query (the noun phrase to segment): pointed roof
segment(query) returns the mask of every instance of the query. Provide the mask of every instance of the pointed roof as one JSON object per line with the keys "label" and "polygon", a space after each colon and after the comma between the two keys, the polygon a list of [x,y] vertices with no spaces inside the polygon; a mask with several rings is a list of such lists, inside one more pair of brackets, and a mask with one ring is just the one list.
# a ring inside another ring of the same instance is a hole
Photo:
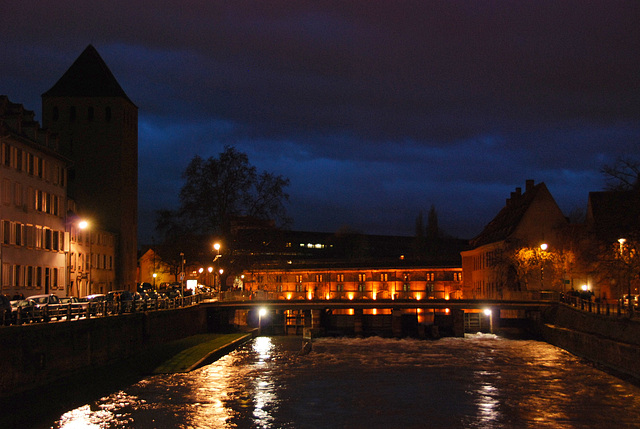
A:
{"label": "pointed roof", "polygon": [[546,185],[542,182],[534,186],[533,181],[528,181],[526,192],[521,194],[519,188],[511,196],[506,205],[485,227],[481,233],[470,241],[471,247],[479,247],[491,243],[502,241],[508,239],[514,232],[529,209],[532,203],[541,192],[548,192]]}
{"label": "pointed roof", "polygon": [[51,89],[44,93],[41,97],[121,97],[131,102],[131,101],[123,90],[106,64],[93,45],[88,45],[87,47]]}

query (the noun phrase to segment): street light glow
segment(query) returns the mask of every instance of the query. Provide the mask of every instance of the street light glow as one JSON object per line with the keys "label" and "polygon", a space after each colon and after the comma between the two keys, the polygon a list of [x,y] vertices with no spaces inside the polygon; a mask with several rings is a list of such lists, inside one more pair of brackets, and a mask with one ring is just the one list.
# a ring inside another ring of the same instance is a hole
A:
{"label": "street light glow", "polygon": [[541,250],[546,251],[548,247],[549,246],[545,243],[544,243],[540,245]]}
{"label": "street light glow", "polygon": [[81,229],[85,229],[88,228],[89,224],[86,220],[83,220],[78,223],[78,227]]}

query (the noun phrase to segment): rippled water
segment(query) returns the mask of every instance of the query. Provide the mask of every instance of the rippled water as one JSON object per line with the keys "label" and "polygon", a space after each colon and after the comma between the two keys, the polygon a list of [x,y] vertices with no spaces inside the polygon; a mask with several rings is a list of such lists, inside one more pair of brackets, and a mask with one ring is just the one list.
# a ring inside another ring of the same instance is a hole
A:
{"label": "rippled water", "polygon": [[210,365],[187,374],[152,376],[97,401],[66,412],[51,426],[58,428],[397,428],[569,428],[640,427],[640,388],[600,371],[562,350],[541,342],[503,339],[495,336],[478,334],[461,338],[448,338],[437,341],[402,340],[375,338],[355,339],[317,339],[310,354],[299,356],[302,339],[291,337],[260,337]]}

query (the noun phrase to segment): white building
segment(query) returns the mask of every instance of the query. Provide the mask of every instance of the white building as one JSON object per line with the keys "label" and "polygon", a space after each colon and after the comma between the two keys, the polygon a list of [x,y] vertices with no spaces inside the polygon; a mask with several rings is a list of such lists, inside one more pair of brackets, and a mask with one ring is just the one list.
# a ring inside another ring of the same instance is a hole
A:
{"label": "white building", "polygon": [[66,253],[68,245],[66,232],[67,169],[68,161],[57,152],[57,139],[42,129],[34,119],[34,111],[26,110],[22,105],[10,102],[7,97],[0,95],[0,257],[1,263],[0,292],[11,297],[17,294],[30,295],[48,293],[55,293],[61,296],[66,295],[67,276],[66,271]]}

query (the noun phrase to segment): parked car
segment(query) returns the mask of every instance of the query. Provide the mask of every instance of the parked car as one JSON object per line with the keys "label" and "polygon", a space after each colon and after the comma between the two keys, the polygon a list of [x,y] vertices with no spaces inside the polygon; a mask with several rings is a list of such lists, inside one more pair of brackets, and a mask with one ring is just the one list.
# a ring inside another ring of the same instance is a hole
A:
{"label": "parked car", "polygon": [[[640,307],[640,295],[631,295],[631,303],[632,307],[636,308]],[[629,295],[624,295],[623,300],[623,304],[625,307],[629,307]]]}
{"label": "parked car", "polygon": [[106,295],[102,294],[92,294],[81,298],[80,297],[80,301],[88,303],[89,311],[90,315],[94,315],[98,314],[101,310],[103,303],[106,299]]}
{"label": "parked car", "polygon": [[8,325],[11,323],[12,309],[10,299],[6,295],[0,294],[0,324]]}
{"label": "parked car", "polygon": [[126,312],[131,312],[133,307],[133,295],[129,290],[125,290],[108,291],[105,299],[109,305],[111,305],[113,311]]}
{"label": "parked car", "polygon": [[66,315],[63,308],[57,295],[53,294],[47,294],[43,295],[34,295],[26,298],[35,302],[36,311],[41,319],[46,322],[53,318],[60,319],[61,317]]}
{"label": "parked car", "polygon": [[[36,303],[32,300],[28,299],[24,299],[20,300],[15,300],[11,301],[12,309],[12,313],[11,320],[13,324],[17,324],[28,323],[34,321],[39,320],[39,313],[37,313]],[[35,315],[38,314],[38,317]]]}
{"label": "parked car", "polygon": [[71,308],[71,315],[79,317],[81,315],[86,314],[89,303],[86,301],[80,301],[79,297],[72,296],[68,297],[64,297],[60,298],[60,304],[67,307],[66,311],[69,312],[69,305]]}

